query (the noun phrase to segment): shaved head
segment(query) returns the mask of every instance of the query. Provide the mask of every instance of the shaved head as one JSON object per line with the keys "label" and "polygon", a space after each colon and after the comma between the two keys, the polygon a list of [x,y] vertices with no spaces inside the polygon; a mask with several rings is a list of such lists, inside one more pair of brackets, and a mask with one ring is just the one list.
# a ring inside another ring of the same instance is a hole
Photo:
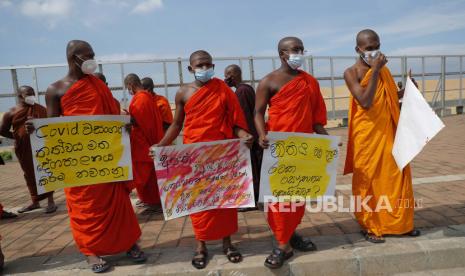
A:
{"label": "shaved head", "polygon": [[232,72],[237,74],[241,74],[242,72],[241,68],[238,65],[234,64],[230,64],[232,65],[228,65],[225,69],[225,72]]}
{"label": "shaved head", "polygon": [[192,65],[194,60],[199,59],[208,59],[212,60],[212,57],[207,51],[203,50],[200,50],[193,52],[190,56],[189,60],[191,65]]}
{"label": "shaved head", "polygon": [[375,41],[379,42],[380,40],[378,34],[374,31],[370,29],[364,29],[357,34],[356,39],[356,43],[358,47],[363,46],[366,42],[371,41]]}
{"label": "shaved head", "polygon": [[125,77],[124,82],[125,87],[131,86],[134,87],[142,87],[142,84],[140,79],[136,74],[132,73],[130,74],[129,74]]}
{"label": "shaved head", "polygon": [[149,91],[153,92],[154,88],[154,84],[153,79],[149,77],[146,77],[142,79],[141,82],[144,89]]}
{"label": "shaved head", "polygon": [[31,86],[23,85],[18,88],[18,94],[24,97],[29,96],[33,96],[35,95],[34,90]]}
{"label": "shaved head", "polygon": [[93,53],[93,50],[91,46],[88,42],[81,40],[70,40],[67,45],[66,52],[68,60],[72,59],[75,55],[81,55],[85,54],[90,51]]}
{"label": "shaved head", "polygon": [[291,45],[299,44],[303,46],[303,44],[302,40],[296,37],[285,37],[281,39],[278,44],[278,50],[279,52],[290,49],[291,47]]}

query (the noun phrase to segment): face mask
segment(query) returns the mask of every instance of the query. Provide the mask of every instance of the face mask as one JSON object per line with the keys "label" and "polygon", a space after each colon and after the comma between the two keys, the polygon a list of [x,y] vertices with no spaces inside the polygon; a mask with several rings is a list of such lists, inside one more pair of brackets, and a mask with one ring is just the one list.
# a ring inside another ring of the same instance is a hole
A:
{"label": "face mask", "polygon": [[199,82],[205,83],[209,81],[214,75],[214,70],[212,66],[211,68],[210,68],[206,70],[199,69],[195,69],[194,75],[196,80],[201,81]]}
{"label": "face mask", "polygon": [[93,59],[84,60],[77,56],[76,57],[83,61],[80,67],[82,72],[85,74],[93,74],[96,70],[98,66],[95,60]]}
{"label": "face mask", "polygon": [[233,80],[230,78],[228,78],[224,80],[226,84],[230,87],[233,87]]}
{"label": "face mask", "polygon": [[304,61],[304,55],[302,54],[289,54],[289,58],[287,61],[288,65],[293,69],[295,70],[300,67],[301,67]]}
{"label": "face mask", "polygon": [[35,101],[35,96],[27,96],[24,98],[24,102],[29,105],[34,105],[36,100]]}
{"label": "face mask", "polygon": [[374,50],[372,51],[368,51],[362,52],[364,53],[360,55],[361,57],[367,65],[370,65],[368,61],[375,58],[379,55],[380,51],[381,50]]}

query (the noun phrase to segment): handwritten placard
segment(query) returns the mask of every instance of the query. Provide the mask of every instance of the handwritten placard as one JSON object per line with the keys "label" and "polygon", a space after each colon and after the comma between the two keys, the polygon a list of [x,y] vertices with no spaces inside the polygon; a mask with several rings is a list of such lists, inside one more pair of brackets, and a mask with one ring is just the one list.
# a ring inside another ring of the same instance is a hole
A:
{"label": "handwritten placard", "polygon": [[340,138],[335,136],[300,133],[274,132],[268,132],[269,148],[264,150],[261,172],[260,195],[259,202],[269,201],[276,202],[300,200],[304,197],[306,201],[311,201],[323,196],[333,196],[335,191],[337,165],[339,154],[338,145]]}
{"label": "handwritten placard", "polygon": [[123,126],[129,122],[129,116],[109,115],[99,116],[72,116],[33,120],[35,131],[30,135],[37,189],[40,194],[62,188],[120,181],[132,180],[132,167],[129,135]]}
{"label": "handwritten placard", "polygon": [[165,220],[171,219],[211,209],[222,208],[255,207],[254,201],[253,186],[250,157],[250,151],[239,139],[207,142],[154,148],[155,152],[155,167]]}

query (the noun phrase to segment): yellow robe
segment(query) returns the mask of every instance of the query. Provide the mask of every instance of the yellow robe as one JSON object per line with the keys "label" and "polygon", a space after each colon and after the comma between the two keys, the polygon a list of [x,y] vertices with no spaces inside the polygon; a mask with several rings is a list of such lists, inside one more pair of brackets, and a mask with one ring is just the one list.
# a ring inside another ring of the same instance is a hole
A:
{"label": "yellow robe", "polygon": [[[373,212],[360,208],[354,211],[356,218],[363,229],[378,236],[389,234],[404,234],[413,230],[414,204],[410,166],[406,166],[401,173],[392,155],[392,149],[397,125],[400,113],[396,84],[388,68],[384,66],[380,71],[377,87],[372,106],[368,109],[363,109],[352,96],[350,100],[349,117],[349,140],[344,174],[353,173],[352,190],[354,197],[359,196],[362,200],[366,197],[372,196],[367,205],[371,208]],[[361,82],[362,87],[366,87],[372,75],[371,68]],[[376,206],[383,207],[379,212],[375,212]]]}

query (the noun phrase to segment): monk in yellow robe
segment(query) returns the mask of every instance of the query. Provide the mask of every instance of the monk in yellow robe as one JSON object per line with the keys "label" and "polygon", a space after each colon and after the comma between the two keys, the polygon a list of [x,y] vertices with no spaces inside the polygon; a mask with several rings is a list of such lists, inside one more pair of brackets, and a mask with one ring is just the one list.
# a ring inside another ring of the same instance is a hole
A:
{"label": "monk in yellow robe", "polygon": [[411,171],[408,165],[400,172],[392,155],[392,150],[397,125],[400,113],[399,100],[403,95],[403,91],[398,91],[396,84],[389,70],[386,66],[387,58],[379,51],[380,43],[378,35],[372,30],[364,30],[358,33],[356,51],[360,56],[354,65],[347,69],[344,73],[344,77],[351,94],[349,112],[349,139],[344,174],[353,173],[352,189],[356,204],[355,213],[356,218],[362,229],[362,233],[368,241],[375,243],[383,243],[385,235],[402,235],[419,236],[421,231],[414,229],[414,202]]}

